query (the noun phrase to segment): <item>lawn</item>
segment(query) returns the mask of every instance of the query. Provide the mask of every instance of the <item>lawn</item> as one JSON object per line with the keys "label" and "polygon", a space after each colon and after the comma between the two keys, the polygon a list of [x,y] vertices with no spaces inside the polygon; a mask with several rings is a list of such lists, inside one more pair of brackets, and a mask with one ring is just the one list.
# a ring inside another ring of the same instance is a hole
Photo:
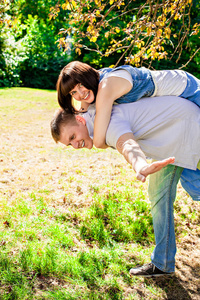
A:
{"label": "lawn", "polygon": [[154,240],[151,215],[147,192],[148,181],[144,184],[138,182],[132,169],[115,150],[82,149],[78,151],[55,143],[51,137],[49,124],[57,106],[55,91],[21,88],[0,89],[0,117],[1,139],[0,162],[0,281],[0,300],[15,299],[23,300],[37,299],[54,300],[75,299],[135,299],[200,299],[200,204],[192,201],[179,184],[175,209],[175,218],[177,242],[176,273],[174,277],[155,279],[133,278],[129,276],[129,269],[140,264],[149,262],[154,246]]}

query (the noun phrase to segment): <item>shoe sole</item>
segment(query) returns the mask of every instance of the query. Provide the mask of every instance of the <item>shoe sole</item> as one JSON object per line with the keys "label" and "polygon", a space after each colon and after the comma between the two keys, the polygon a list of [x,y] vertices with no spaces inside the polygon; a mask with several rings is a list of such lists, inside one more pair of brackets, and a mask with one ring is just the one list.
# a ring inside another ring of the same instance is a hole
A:
{"label": "shoe sole", "polygon": [[175,274],[173,273],[159,274],[146,275],[136,274],[132,274],[130,273],[131,276],[135,276],[146,277],[155,277],[168,276],[172,276]]}

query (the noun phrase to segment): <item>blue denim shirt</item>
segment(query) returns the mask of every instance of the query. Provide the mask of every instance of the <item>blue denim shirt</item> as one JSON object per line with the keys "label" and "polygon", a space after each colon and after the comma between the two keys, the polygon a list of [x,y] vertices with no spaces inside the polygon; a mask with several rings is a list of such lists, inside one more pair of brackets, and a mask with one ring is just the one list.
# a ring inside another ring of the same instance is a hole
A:
{"label": "blue denim shirt", "polygon": [[128,65],[124,65],[116,68],[104,68],[99,70],[100,72],[100,81],[102,81],[106,74],[120,69],[128,71],[131,75],[133,80],[133,86],[131,90],[126,94],[116,100],[115,102],[120,103],[127,103],[134,102],[143,97],[149,97],[154,94],[155,87],[150,70],[143,67],[139,68],[136,68]]}

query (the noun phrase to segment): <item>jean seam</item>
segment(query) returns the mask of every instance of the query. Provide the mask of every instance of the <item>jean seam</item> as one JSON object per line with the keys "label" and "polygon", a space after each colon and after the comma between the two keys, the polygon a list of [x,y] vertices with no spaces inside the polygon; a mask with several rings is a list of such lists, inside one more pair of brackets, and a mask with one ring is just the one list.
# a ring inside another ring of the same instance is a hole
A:
{"label": "jean seam", "polygon": [[151,97],[152,96],[154,92],[156,87],[155,88],[155,83],[153,79],[152,74],[150,74],[150,78],[152,85],[153,83],[153,88],[148,92],[148,96]]}
{"label": "jean seam", "polygon": [[173,183],[177,168],[177,166],[175,166],[174,170],[171,177],[169,188],[168,204],[168,225],[167,238],[167,242],[165,256],[165,270],[166,268],[166,263],[168,254],[169,240],[170,228],[169,223],[170,225],[170,200],[172,189],[172,183]]}

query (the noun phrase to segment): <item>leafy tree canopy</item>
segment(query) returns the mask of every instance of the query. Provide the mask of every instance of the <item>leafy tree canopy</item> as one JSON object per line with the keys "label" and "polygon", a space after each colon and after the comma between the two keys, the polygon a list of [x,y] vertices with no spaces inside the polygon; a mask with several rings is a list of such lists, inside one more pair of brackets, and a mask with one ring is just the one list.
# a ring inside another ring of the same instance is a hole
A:
{"label": "leafy tree canopy", "polygon": [[[44,88],[55,88],[58,75],[63,66],[71,59],[70,53],[63,52],[63,50],[57,42],[57,36],[60,28],[65,24],[66,12],[65,10],[56,20],[50,20],[49,18],[50,8],[57,3],[57,0],[46,0],[45,2],[42,0],[4,0],[0,6],[0,86],[16,86],[20,85],[24,86]],[[62,0],[60,2],[62,5]]]}
{"label": "leafy tree canopy", "polygon": [[[68,15],[68,19],[64,29],[60,30],[60,45],[67,50],[73,48],[82,60],[88,60],[88,56],[86,50],[93,52],[92,59],[89,60],[94,64],[107,61],[112,62],[116,65],[123,63],[128,63],[137,66],[147,65],[154,67],[158,61],[165,60],[176,62],[176,64],[181,61],[183,50],[187,49],[188,53],[187,61],[184,60],[185,67],[196,55],[199,57],[200,43],[199,44],[200,30],[200,19],[199,10],[200,6],[198,1],[186,0],[170,0],[154,1],[150,0],[144,1],[122,0],[67,0],[61,5],[59,1],[55,6],[51,8],[50,19],[56,19],[65,10]],[[194,44],[194,37],[198,42]]]}

